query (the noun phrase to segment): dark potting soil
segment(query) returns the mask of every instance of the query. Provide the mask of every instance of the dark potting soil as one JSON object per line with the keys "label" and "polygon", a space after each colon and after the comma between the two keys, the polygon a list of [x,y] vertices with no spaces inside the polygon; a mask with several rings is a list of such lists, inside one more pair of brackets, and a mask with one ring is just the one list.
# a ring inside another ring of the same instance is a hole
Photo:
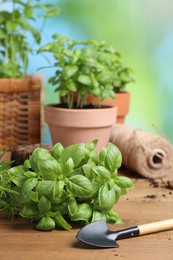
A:
{"label": "dark potting soil", "polygon": [[[92,104],[87,104],[82,107],[78,107],[76,103],[74,103],[73,106],[72,110],[73,109],[99,109],[97,108],[101,109],[106,108],[110,108],[110,106],[103,105],[99,105],[95,104],[96,105]],[[51,106],[59,108],[68,108],[67,104],[66,103],[62,103],[60,104],[52,104]]]}

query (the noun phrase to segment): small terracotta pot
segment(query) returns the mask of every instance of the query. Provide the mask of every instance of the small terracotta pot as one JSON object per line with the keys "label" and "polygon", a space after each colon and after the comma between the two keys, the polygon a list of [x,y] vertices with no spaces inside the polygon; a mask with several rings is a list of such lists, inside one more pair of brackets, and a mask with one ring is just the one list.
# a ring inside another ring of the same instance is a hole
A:
{"label": "small terracotta pot", "polygon": [[93,109],[71,109],[61,108],[54,105],[45,105],[45,119],[46,123],[48,123],[52,139],[52,143],[55,144],[59,142],[65,147],[72,144],[79,143],[88,143],[98,138],[97,151],[100,151],[103,146],[106,146],[109,140],[112,126],[116,123],[116,116],[115,118],[117,107],[108,107]]}
{"label": "small terracotta pot", "polygon": [[[117,123],[125,123],[125,118],[127,115],[129,111],[130,103],[130,93],[128,92],[119,92],[121,93],[116,93],[116,95],[115,99],[107,99],[100,103],[104,105],[115,106],[117,107],[117,113],[116,115],[117,119]],[[98,103],[99,101],[100,100],[96,97],[93,98],[90,94],[87,99],[87,100],[90,104],[91,102]]]}

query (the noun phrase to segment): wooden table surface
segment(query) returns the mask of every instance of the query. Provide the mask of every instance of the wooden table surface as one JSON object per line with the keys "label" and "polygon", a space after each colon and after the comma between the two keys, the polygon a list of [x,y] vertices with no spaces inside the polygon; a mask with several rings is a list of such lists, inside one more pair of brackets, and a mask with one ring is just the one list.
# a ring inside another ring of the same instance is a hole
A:
{"label": "wooden table surface", "polygon": [[[69,231],[55,230],[48,232],[41,232],[34,229],[34,224],[28,222],[24,219],[18,218],[11,222],[8,221],[1,218],[0,223],[0,260],[27,260],[31,259],[36,260],[52,260],[56,259],[61,260],[76,260],[80,259],[91,260],[113,259],[146,260],[173,260],[173,230],[166,231],[148,235],[118,241],[120,248],[106,248],[108,249],[93,248],[80,242],[76,239],[76,235],[79,230],[78,226]],[[114,230],[147,223],[173,218],[173,190],[169,189],[164,186],[154,187],[149,180],[133,177],[132,179],[136,188],[128,190],[128,194],[121,197],[120,201],[115,205],[115,209],[124,221],[124,225],[109,225],[110,229]]]}

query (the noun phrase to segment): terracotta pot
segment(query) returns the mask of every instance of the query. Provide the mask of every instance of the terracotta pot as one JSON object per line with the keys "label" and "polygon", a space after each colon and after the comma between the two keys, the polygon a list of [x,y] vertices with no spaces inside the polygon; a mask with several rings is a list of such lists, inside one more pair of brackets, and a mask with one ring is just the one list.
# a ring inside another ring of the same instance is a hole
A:
{"label": "terracotta pot", "polygon": [[94,140],[98,138],[97,151],[100,151],[103,146],[106,146],[109,140],[112,126],[116,123],[116,107],[108,107],[93,109],[67,109],[58,107],[54,105],[45,105],[45,121],[48,123],[52,139],[52,143],[55,144],[59,142],[65,147],[72,144],[79,143],[88,143]]}
{"label": "terracotta pot", "polygon": [[[119,92],[121,93],[116,93],[116,95],[115,99],[107,99],[100,103],[104,105],[115,106],[117,107],[117,116],[116,114],[117,119],[117,123],[125,123],[125,118],[129,111],[130,103],[130,93],[128,92]],[[97,97],[94,97],[94,100],[93,98],[90,94],[88,97],[88,102],[92,102],[93,101],[94,103],[98,103],[99,101]]]}

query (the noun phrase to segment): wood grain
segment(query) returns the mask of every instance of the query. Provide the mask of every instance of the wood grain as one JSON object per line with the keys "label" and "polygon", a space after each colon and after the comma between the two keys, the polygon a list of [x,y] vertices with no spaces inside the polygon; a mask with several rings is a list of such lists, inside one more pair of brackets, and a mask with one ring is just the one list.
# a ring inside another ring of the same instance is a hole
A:
{"label": "wood grain", "polygon": [[[80,228],[76,226],[71,231],[55,230],[48,232],[44,232],[36,231],[33,223],[29,223],[24,219],[18,218],[11,222],[8,221],[1,218],[0,225],[0,259],[3,260],[50,260],[67,260],[74,260],[83,259],[88,260],[117,259],[140,260],[164,260],[162,259],[173,260],[173,230],[170,230],[161,232],[117,241],[120,247],[108,249],[93,248],[80,242],[76,239],[76,235]],[[122,197],[115,207],[115,209],[124,221],[124,225],[109,225],[111,230],[116,230],[136,225],[142,225],[147,223],[159,221],[173,218],[173,191],[169,189],[159,187],[155,188],[151,186],[149,181],[144,179],[135,179],[134,177],[133,181],[135,185],[135,189],[129,190],[128,194]]]}

